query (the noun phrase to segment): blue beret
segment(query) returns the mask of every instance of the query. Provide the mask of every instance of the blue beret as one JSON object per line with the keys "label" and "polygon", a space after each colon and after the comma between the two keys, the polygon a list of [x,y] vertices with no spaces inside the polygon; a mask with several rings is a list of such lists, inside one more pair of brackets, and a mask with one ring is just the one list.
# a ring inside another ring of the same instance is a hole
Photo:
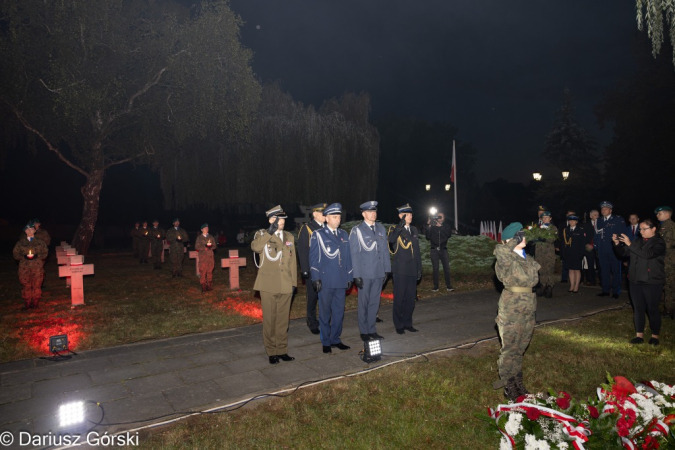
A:
{"label": "blue beret", "polygon": [[501,237],[504,241],[511,239],[512,239],[518,231],[522,230],[523,226],[520,222],[516,222],[509,224],[503,231]]}
{"label": "blue beret", "polygon": [[408,203],[402,206],[398,207],[397,208],[398,212],[401,213],[412,213],[413,211],[411,206]]}
{"label": "blue beret", "polygon": [[661,207],[657,207],[654,212],[656,214],[661,211],[668,211],[672,212],[673,211],[671,207],[667,206],[659,206]]}
{"label": "blue beret", "polygon": [[550,216],[552,215],[550,211],[544,211],[541,215],[542,217],[546,216]]}
{"label": "blue beret", "polygon": [[377,201],[369,201],[360,205],[360,209],[363,211],[377,211],[377,207],[378,203]]}
{"label": "blue beret", "polygon": [[613,204],[607,201],[604,201],[600,203],[600,208],[602,208],[606,207],[612,209],[613,209]]}
{"label": "blue beret", "polygon": [[324,216],[331,215],[342,214],[342,205],[339,203],[333,203],[324,210],[323,213]]}

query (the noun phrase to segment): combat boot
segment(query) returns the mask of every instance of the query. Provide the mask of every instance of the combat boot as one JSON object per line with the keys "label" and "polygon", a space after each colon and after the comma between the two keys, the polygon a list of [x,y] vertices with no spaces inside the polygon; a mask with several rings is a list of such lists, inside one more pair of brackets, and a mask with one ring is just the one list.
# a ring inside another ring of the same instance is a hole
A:
{"label": "combat boot", "polygon": [[545,289],[545,298],[552,298],[553,288],[553,286],[549,285],[547,285]]}
{"label": "combat boot", "polygon": [[24,308],[23,306],[22,310],[29,310],[31,308],[31,304],[32,304],[31,300],[25,300],[24,304]]}
{"label": "combat boot", "polygon": [[202,285],[202,293],[205,293],[208,289],[206,284],[202,284],[201,287]]}
{"label": "combat boot", "polygon": [[519,393],[519,395],[529,395],[530,393],[526,388],[524,385],[523,380],[523,376],[522,372],[519,372],[516,376],[516,387]]}
{"label": "combat boot", "polygon": [[540,283],[538,283],[535,287],[535,292],[537,296],[543,296],[544,294],[544,286]]}
{"label": "combat boot", "polygon": [[207,291],[211,291],[213,290],[212,285],[211,283],[207,283]]}
{"label": "combat boot", "polygon": [[515,402],[520,395],[518,391],[518,388],[516,384],[516,378],[514,377],[509,378],[505,387],[504,388],[504,395],[506,398]]}

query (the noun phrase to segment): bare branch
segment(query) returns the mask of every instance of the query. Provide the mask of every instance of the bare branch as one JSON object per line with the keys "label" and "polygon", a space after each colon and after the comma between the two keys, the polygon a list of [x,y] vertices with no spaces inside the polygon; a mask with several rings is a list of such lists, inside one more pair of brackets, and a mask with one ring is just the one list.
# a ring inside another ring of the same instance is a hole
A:
{"label": "bare branch", "polygon": [[52,145],[50,141],[39,131],[30,124],[23,116],[19,110],[9,103],[4,99],[3,100],[12,110],[16,116],[25,128],[39,137],[46,145],[48,149],[56,154],[61,161],[87,178],[89,178],[89,174],[81,168],[67,159],[59,149]]}
{"label": "bare branch", "polygon": [[103,170],[106,170],[111,167],[115,165],[117,165],[132,161],[133,160],[143,156],[147,151],[144,153],[138,154],[121,160],[113,161],[104,166]]}
{"label": "bare branch", "polygon": [[112,116],[107,123],[111,123],[120,117],[131,112],[133,108],[134,101],[140,96],[147,92],[150,88],[159,83],[160,80],[163,74],[167,69],[167,67],[164,67],[157,73],[153,79],[149,82],[141,89],[135,93],[130,97],[126,108],[120,112]]}

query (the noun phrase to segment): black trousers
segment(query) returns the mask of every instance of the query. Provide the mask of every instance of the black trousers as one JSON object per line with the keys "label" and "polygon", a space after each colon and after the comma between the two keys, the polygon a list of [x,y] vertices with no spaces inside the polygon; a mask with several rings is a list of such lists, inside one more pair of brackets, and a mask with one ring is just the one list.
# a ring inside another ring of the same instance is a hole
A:
{"label": "black trousers", "polygon": [[307,324],[309,328],[313,330],[319,328],[319,322],[317,318],[317,311],[318,293],[314,289],[311,282],[311,279],[306,279],[306,313],[307,311],[306,320]]}
{"label": "black trousers", "polygon": [[393,310],[393,321],[396,329],[400,329],[413,326],[412,317],[415,306],[416,296],[417,278],[414,276],[401,275],[394,273],[393,278],[394,285],[393,289],[394,293]]}
{"label": "black trousers", "polygon": [[584,271],[585,273],[586,281],[595,284],[596,282],[596,276],[595,272],[596,266],[596,262],[595,257],[596,259],[595,251],[593,250],[591,251],[584,251],[583,255],[586,257],[588,268]]}
{"label": "black trousers", "polygon": [[643,333],[645,326],[645,311],[648,315],[650,328],[653,335],[659,335],[661,324],[661,318],[658,307],[661,297],[661,293],[663,289],[663,284],[638,284],[630,282],[629,287],[634,309],[634,322],[636,333]]}
{"label": "black trousers", "polygon": [[449,267],[449,263],[447,249],[443,249],[439,250],[432,248],[430,251],[430,258],[432,263],[433,273],[433,285],[434,289],[438,289],[439,285],[439,258],[441,262],[442,262],[445,280],[446,287],[451,289],[451,284]]}

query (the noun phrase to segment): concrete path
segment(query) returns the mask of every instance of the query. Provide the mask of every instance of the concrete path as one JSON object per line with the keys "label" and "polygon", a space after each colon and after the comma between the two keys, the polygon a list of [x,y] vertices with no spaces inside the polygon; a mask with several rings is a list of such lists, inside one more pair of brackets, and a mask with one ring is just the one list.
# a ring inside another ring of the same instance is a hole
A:
{"label": "concrete path", "polygon": [[[272,392],[307,381],[356,372],[368,367],[358,356],[362,346],[357,325],[356,311],[348,311],[345,315],[342,339],[352,349],[324,354],[317,336],[310,334],[303,320],[292,320],[289,332],[289,353],[297,360],[270,365],[263,349],[261,324],[240,328],[83,352],[69,360],[55,362],[42,359],[23,360],[0,365],[0,445],[6,437],[1,434],[9,431],[16,442],[8,448],[29,448],[18,444],[20,430],[36,436],[59,432],[56,414],[59,403],[79,399],[100,402],[105,410],[104,426],[97,427],[98,432],[131,429],[145,424],[166,420],[172,416],[158,420],[153,418],[168,414],[202,410],[232,403],[261,393]],[[421,301],[416,304],[414,323],[419,333],[396,334],[392,324],[390,304],[383,306],[379,316],[385,320],[378,327],[378,332],[385,337],[381,364],[412,354],[446,347],[496,335],[495,320],[498,298],[498,292],[488,290],[460,294],[452,293],[443,297]],[[628,300],[625,293],[617,300],[596,297],[597,288],[582,288],[580,295],[561,293],[566,287],[560,284],[553,299],[538,299],[537,322],[579,315],[623,304]],[[92,405],[88,407],[88,420],[98,421],[101,411]],[[106,425],[120,422],[135,422],[122,425]]]}

